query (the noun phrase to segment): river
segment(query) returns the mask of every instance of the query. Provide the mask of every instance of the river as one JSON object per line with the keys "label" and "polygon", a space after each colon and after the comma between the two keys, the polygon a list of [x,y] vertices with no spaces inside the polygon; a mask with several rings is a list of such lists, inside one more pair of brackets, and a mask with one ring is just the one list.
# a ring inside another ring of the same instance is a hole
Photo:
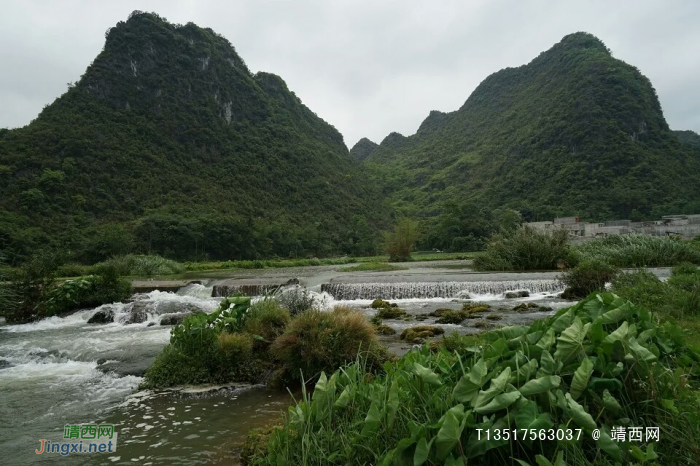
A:
{"label": "river", "polygon": [[[226,387],[206,393],[139,391],[140,375],[169,340],[170,327],[159,325],[162,315],[182,309],[198,308],[210,312],[216,308],[220,298],[211,297],[214,286],[230,286],[240,283],[285,281],[294,277],[326,307],[339,303],[349,304],[371,315],[374,311],[367,309],[371,297],[391,298],[411,314],[425,313],[438,307],[459,307],[466,298],[502,305],[503,324],[523,323],[546,316],[547,312],[525,316],[509,314],[508,307],[523,301],[533,301],[558,309],[571,303],[555,299],[560,287],[554,280],[554,274],[474,274],[448,263],[444,267],[418,264],[403,272],[345,274],[337,272],[338,267],[313,267],[241,272],[235,276],[200,277],[205,283],[188,285],[177,292],[152,291],[135,297],[147,314],[144,322],[126,324],[132,304],[118,303],[24,325],[0,324],[0,448],[3,464],[40,464],[56,462],[79,464],[230,464],[235,461],[232,453],[251,428],[262,427],[279,419],[293,399],[286,391],[269,390],[261,386]],[[119,435],[117,451],[113,453],[72,455],[36,454],[40,439],[62,441],[65,424],[113,424]],[[107,308],[115,312],[115,322],[101,325],[86,323],[94,313]],[[503,292],[529,287],[534,288],[530,297],[504,300]],[[462,326],[445,326],[463,333],[474,333],[478,329]],[[409,323],[391,323],[399,330]],[[405,346],[396,352],[411,350]]]}

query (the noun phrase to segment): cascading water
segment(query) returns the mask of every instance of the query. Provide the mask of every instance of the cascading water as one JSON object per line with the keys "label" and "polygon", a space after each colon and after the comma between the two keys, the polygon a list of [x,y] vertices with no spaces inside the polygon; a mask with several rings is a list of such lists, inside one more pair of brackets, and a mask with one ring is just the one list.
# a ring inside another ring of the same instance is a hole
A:
{"label": "cascading water", "polygon": [[526,290],[532,293],[554,293],[563,291],[563,286],[558,280],[528,280],[516,281],[483,281],[461,282],[407,282],[385,283],[338,283],[322,284],[321,290],[328,293],[337,300],[363,300],[380,298],[385,299],[437,298],[459,298],[468,299],[473,295],[502,295],[509,291]]}

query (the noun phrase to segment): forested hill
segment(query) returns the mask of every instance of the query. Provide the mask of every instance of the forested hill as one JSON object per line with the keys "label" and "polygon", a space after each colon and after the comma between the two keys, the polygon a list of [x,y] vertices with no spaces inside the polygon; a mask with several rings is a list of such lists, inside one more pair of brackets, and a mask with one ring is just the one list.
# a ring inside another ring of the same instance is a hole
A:
{"label": "forested hill", "polygon": [[568,36],[525,66],[504,69],[489,76],[479,85],[460,109],[451,113],[431,112],[415,134],[407,137],[393,133],[368,155],[366,162],[397,207],[412,215],[433,218],[448,212],[488,211],[497,207],[510,207],[521,211],[527,219],[548,219],[560,215],[577,215],[589,219],[629,218],[640,219],[671,213],[700,213],[700,158],[690,145],[682,144],[666,123],[656,93],[649,80],[637,69],[615,58],[600,40],[588,33],[575,33]]}
{"label": "forested hill", "polygon": [[303,105],[280,77],[267,73],[252,74],[226,38],[193,24],[174,25],[155,14],[136,12],[107,32],[104,48],[81,78],[25,128],[0,131],[0,255],[11,261],[36,248],[52,243],[76,254],[77,259],[92,261],[113,253],[136,251],[160,253],[179,258],[245,258],[370,252],[372,231],[382,214],[376,195],[357,161],[350,155],[339,132]]}
{"label": "forested hill", "polygon": [[694,148],[696,152],[700,152],[700,135],[693,131],[687,130],[681,131],[674,131],[678,138],[681,142]]}

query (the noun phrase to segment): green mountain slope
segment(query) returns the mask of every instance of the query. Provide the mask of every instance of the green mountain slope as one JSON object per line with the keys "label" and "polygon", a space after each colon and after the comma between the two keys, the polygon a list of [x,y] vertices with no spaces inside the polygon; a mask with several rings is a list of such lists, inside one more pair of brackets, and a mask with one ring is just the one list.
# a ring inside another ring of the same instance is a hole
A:
{"label": "green mountain slope", "polygon": [[339,132],[303,105],[280,77],[263,72],[252,74],[227,40],[210,30],[191,24],[173,25],[154,14],[136,12],[108,32],[104,48],[79,81],[26,127],[0,133],[0,255],[16,258],[49,241],[88,261],[127,250],[156,252],[179,258],[246,258],[364,252],[380,212],[376,196],[357,162],[350,155]]}
{"label": "green mountain slope", "polygon": [[700,135],[699,135],[693,131],[687,130],[683,130],[679,131],[673,131],[681,142],[682,143],[690,146],[697,150],[700,149]]}
{"label": "green mountain slope", "polygon": [[670,131],[651,83],[634,67],[614,58],[602,42],[590,34],[577,33],[568,36],[525,66],[505,69],[486,77],[459,110],[451,113],[431,112],[415,134],[407,137],[392,132],[369,156],[366,162],[396,207],[409,215],[435,219],[449,211],[474,212],[506,207],[520,210],[527,219],[550,219],[557,215],[578,215],[587,219],[640,218],[675,212],[700,211],[700,159]]}

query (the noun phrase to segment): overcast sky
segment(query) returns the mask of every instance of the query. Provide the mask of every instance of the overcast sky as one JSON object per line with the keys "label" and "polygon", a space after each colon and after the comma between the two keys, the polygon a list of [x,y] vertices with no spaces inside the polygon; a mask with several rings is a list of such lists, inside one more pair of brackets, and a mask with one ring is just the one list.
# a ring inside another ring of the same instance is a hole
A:
{"label": "overcast sky", "polygon": [[105,31],[135,10],[154,11],[174,23],[192,22],[219,32],[231,42],[253,72],[264,70],[280,75],[307,106],[339,130],[350,148],[363,135],[379,143],[390,131],[413,134],[430,110],[452,111],[460,107],[477,85],[488,75],[505,67],[525,64],[569,33],[583,30],[599,37],[612,51],[614,56],[636,66],[651,80],[658,93],[667,120],[673,129],[700,130],[700,1],[522,1],[436,1],[249,1],[161,0],[157,1],[41,0],[5,1],[1,3],[0,28],[0,127],[16,127],[28,124],[40,110],[66,90],[66,83],[76,81],[103,47]]}

